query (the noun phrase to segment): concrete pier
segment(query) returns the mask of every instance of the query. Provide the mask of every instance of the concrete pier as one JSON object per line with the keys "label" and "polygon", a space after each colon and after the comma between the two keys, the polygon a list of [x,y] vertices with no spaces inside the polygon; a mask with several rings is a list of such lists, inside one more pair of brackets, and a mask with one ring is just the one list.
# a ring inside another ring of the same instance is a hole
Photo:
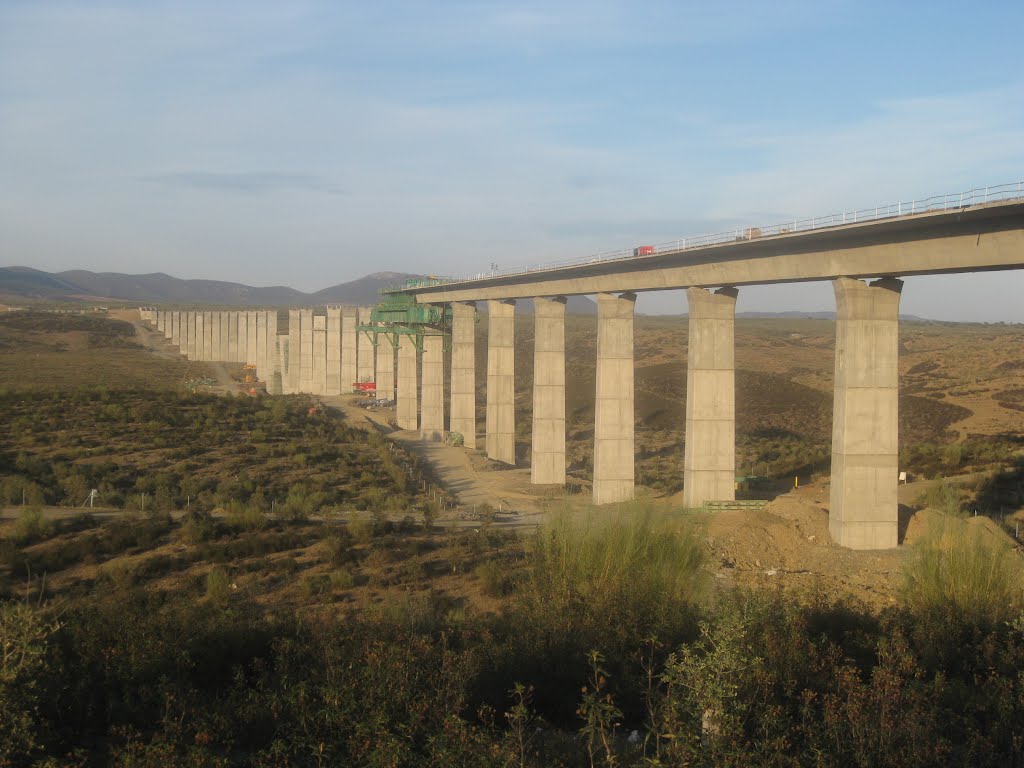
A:
{"label": "concrete pier", "polygon": [[702,288],[688,288],[687,293],[689,307],[683,503],[686,508],[698,508],[708,501],[722,501],[735,499],[735,366],[734,343],[735,309],[738,290],[729,287],[712,292]]}
{"label": "concrete pier", "polygon": [[188,360],[192,361],[196,360],[196,313],[190,311],[184,313],[184,336],[185,354]]}
{"label": "concrete pier", "polygon": [[486,421],[485,447],[487,456],[494,460],[514,465],[516,460],[515,449],[515,422],[514,411],[515,399],[514,376],[514,319],[515,301],[488,301],[488,339]]}
{"label": "concrete pier", "polygon": [[376,400],[393,400],[395,396],[395,350],[393,345],[394,335],[383,333],[377,335],[376,356]]}
{"label": "concrete pier", "polygon": [[421,439],[440,441],[444,439],[444,337],[439,335],[424,336],[421,364],[422,380],[421,395],[422,399],[420,425]]}
{"label": "concrete pier", "polygon": [[284,383],[287,377],[289,336],[286,334],[277,334],[274,339],[275,355],[275,362],[273,372],[270,380],[268,383],[268,394],[275,395],[280,395],[285,393],[284,388]]}
{"label": "concrete pier", "polygon": [[214,356],[213,336],[214,332],[214,311],[208,311],[204,313],[205,320],[204,359],[207,361],[214,361]]}
{"label": "concrete pier", "polygon": [[633,337],[635,294],[628,293],[617,296],[603,293],[596,296],[598,308],[594,465],[593,472],[593,500],[596,505],[624,501],[634,498],[634,370]]}
{"label": "concrete pier", "polygon": [[170,313],[171,333],[171,340],[173,345],[177,346],[180,351],[181,345],[181,328],[180,321],[181,313],[178,311],[174,311]]}
{"label": "concrete pier", "polygon": [[311,390],[313,394],[324,395],[326,390],[327,362],[327,339],[326,316],[320,315],[313,315],[313,330],[311,372]]}
{"label": "concrete pier", "polygon": [[274,310],[265,310],[267,334],[260,342],[265,348],[265,353],[267,369],[266,376],[264,380],[267,384],[269,393],[270,382],[274,372],[277,368],[277,347],[278,325],[278,313],[276,309]]}
{"label": "concrete pier", "polygon": [[462,434],[466,448],[476,448],[476,390],[475,367],[475,340],[476,306],[474,302],[456,302],[451,304],[452,312],[450,407],[450,432]]}
{"label": "concrete pier", "polygon": [[266,340],[268,333],[266,311],[260,310],[255,312],[256,316],[257,341],[255,358],[254,363],[256,366],[256,379],[262,381],[267,381],[267,368],[268,360],[266,354]]}
{"label": "concrete pier", "polygon": [[566,297],[538,298],[533,299],[535,312],[533,406],[532,429],[531,484],[564,484],[566,467],[565,380],[565,334],[564,330]]}
{"label": "concrete pier", "polygon": [[289,309],[288,339],[287,352],[288,360],[284,382],[284,388],[285,394],[295,394],[299,392],[300,374],[301,328],[300,309]]}
{"label": "concrete pier", "polygon": [[230,334],[229,323],[231,316],[231,312],[220,312],[220,349],[221,359],[225,361],[230,361],[231,357],[228,355],[227,350]]}
{"label": "concrete pier", "polygon": [[341,395],[341,363],[342,351],[341,347],[342,327],[342,311],[340,307],[328,307],[326,311],[326,380],[324,394],[329,395]]}
{"label": "concrete pier", "polygon": [[211,361],[221,361],[225,360],[222,348],[221,327],[221,318],[222,312],[214,310],[211,314],[212,327],[211,340]]}
{"label": "concrete pier", "polygon": [[898,318],[902,281],[888,278],[867,284],[859,280],[839,278],[833,281],[837,307],[832,457],[829,526],[833,540],[842,546],[857,549],[880,549],[898,546]]}
{"label": "concrete pier", "polygon": [[257,364],[257,346],[258,342],[257,315],[256,311],[246,311],[247,330],[246,341],[246,356],[245,363],[251,365]]}
{"label": "concrete pier", "polygon": [[[360,332],[358,336],[357,371],[357,381],[366,382],[374,380],[375,372],[374,345],[366,332]],[[358,325],[369,326],[371,321],[371,306],[358,307]]]}
{"label": "concrete pier", "polygon": [[248,324],[246,312],[242,311],[237,313],[237,342],[238,346],[237,353],[236,363],[245,364],[246,360],[248,345]]}
{"label": "concrete pier", "polygon": [[301,309],[299,313],[300,327],[299,376],[298,391],[302,393],[313,393],[313,311],[309,309]]}
{"label": "concrete pier", "polygon": [[227,352],[229,362],[238,362],[238,312],[228,312],[227,317],[228,347]]}
{"label": "concrete pier", "polygon": [[356,328],[357,322],[356,309],[352,307],[342,307],[342,347],[341,370],[341,384],[342,392],[351,393],[358,374],[357,357],[358,341]]}
{"label": "concrete pier", "polygon": [[205,312],[195,312],[195,333],[196,337],[194,354],[195,354],[194,360],[199,361],[206,361],[205,332]]}
{"label": "concrete pier", "polygon": [[415,430],[418,426],[417,350],[412,336],[402,333],[399,337],[399,344],[397,358],[397,394],[396,419],[399,429]]}

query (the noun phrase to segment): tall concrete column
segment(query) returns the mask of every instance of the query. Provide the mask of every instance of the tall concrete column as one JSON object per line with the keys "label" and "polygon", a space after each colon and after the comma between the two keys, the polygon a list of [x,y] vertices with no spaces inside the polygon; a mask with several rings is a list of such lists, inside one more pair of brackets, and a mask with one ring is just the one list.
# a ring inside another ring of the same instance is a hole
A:
{"label": "tall concrete column", "polygon": [[299,309],[289,309],[288,342],[287,349],[288,361],[284,383],[285,394],[295,394],[299,392],[300,378],[301,322]]}
{"label": "tall concrete column", "polygon": [[842,546],[857,549],[879,549],[895,547],[898,543],[898,318],[902,281],[889,278],[867,284],[859,280],[838,277],[833,283],[837,303],[835,377],[829,527],[833,540]]}
{"label": "tall concrete column", "polygon": [[185,341],[185,353],[188,360],[192,361],[197,360],[196,353],[196,331],[197,313],[191,311],[185,313],[185,327],[184,331]]}
{"label": "tall concrete column", "polygon": [[326,317],[321,315],[313,315],[313,331],[311,373],[311,389],[314,394],[324,394],[326,389],[327,363],[327,338]]}
{"label": "tall concrete column", "polygon": [[262,381],[267,381],[267,365],[268,361],[266,355],[266,340],[268,333],[266,311],[260,310],[255,312],[256,318],[256,337],[257,339],[254,364],[256,365],[256,379]]}
{"label": "tall concrete column", "polygon": [[687,293],[689,307],[683,505],[688,508],[699,508],[707,501],[731,500],[735,499],[735,369],[734,346],[735,307],[738,290],[727,286],[713,293],[703,288],[688,288]]}
{"label": "tall concrete column", "polygon": [[614,503],[632,499],[634,491],[634,372],[633,335],[635,295],[627,293],[619,296],[604,294],[597,294],[598,320],[593,487],[594,504]]}
{"label": "tall concrete column", "polygon": [[393,400],[395,396],[395,349],[393,345],[394,335],[380,332],[377,336],[376,355],[376,400]]}
{"label": "tall concrete column", "polygon": [[476,448],[476,390],[475,367],[475,338],[476,306],[474,302],[452,302],[452,332],[450,406],[450,431],[463,435],[465,447]]}
{"label": "tall concrete column", "polygon": [[[357,373],[357,382],[374,381],[375,370],[374,347],[371,337],[366,332],[360,332],[358,338]],[[371,306],[358,307],[358,324],[364,326],[371,325]]]}
{"label": "tall concrete column", "polygon": [[515,427],[514,410],[515,400],[514,377],[514,319],[515,301],[488,300],[488,341],[486,417],[486,434],[485,441],[486,453],[489,458],[509,464],[515,465]]}
{"label": "tall concrete column", "polygon": [[300,341],[299,364],[299,384],[298,391],[302,393],[312,393],[313,389],[313,311],[309,309],[303,309],[299,311],[300,319]]}
{"label": "tall concrete column", "polygon": [[214,330],[214,312],[208,311],[204,313],[205,320],[204,359],[207,361],[214,361],[214,356],[213,338]]}
{"label": "tall concrete column", "polygon": [[276,309],[274,310],[265,310],[267,332],[261,343],[265,348],[265,354],[267,371],[265,381],[268,387],[268,394],[274,370],[277,370],[277,357],[278,313]]}
{"label": "tall concrete column", "polygon": [[231,313],[224,310],[221,314],[221,327],[222,361],[231,362],[230,351],[230,321]]}
{"label": "tall concrete column", "polygon": [[340,307],[328,307],[326,311],[326,372],[325,395],[341,395],[341,359],[342,311]]}
{"label": "tall concrete column", "polygon": [[256,365],[257,361],[258,330],[257,329],[257,311],[246,311],[247,328],[246,341],[246,355],[245,364]]}
{"label": "tall concrete column", "polygon": [[538,298],[533,299],[535,316],[531,480],[532,484],[564,484],[566,467],[565,378],[565,342],[564,325],[566,297]]}
{"label": "tall concrete column", "polygon": [[[274,359],[273,368],[270,379],[268,381],[268,394],[273,395],[279,395],[284,394],[284,381],[286,380],[287,368],[287,353],[289,337],[285,334],[275,334],[274,343]],[[275,329],[276,327],[276,315],[275,317]]]}
{"label": "tall concrete column", "polygon": [[243,311],[237,312],[237,341],[238,347],[237,352],[238,356],[234,362],[245,364],[246,360],[248,345],[248,326],[247,313]]}
{"label": "tall concrete column", "polygon": [[180,349],[181,344],[180,333],[180,311],[174,311],[170,313],[171,337],[172,344],[176,346]]}
{"label": "tall concrete column", "polygon": [[422,377],[421,396],[422,394],[420,429],[422,439],[439,441],[444,439],[444,337],[439,335],[424,336],[421,365]]}
{"label": "tall concrete column", "polygon": [[229,362],[238,362],[238,312],[227,312],[227,337],[228,341],[227,354],[227,358]]}
{"label": "tall concrete column", "polygon": [[197,361],[206,361],[205,334],[205,312],[196,312],[195,331],[196,338],[195,349],[195,355],[194,359]]}
{"label": "tall concrete column", "polygon": [[211,331],[211,360],[218,361],[222,361],[225,359],[222,355],[221,340],[221,312],[215,310],[211,315],[212,326]]}
{"label": "tall concrete column", "polygon": [[341,374],[341,388],[343,393],[351,393],[353,389],[353,384],[358,381],[357,351],[358,345],[358,340],[356,328],[357,323],[356,308],[352,307],[342,307],[342,341]]}
{"label": "tall concrete column", "polygon": [[415,430],[418,426],[418,407],[417,352],[414,337],[408,334],[400,334],[397,358],[397,401],[396,414],[397,424],[400,429]]}

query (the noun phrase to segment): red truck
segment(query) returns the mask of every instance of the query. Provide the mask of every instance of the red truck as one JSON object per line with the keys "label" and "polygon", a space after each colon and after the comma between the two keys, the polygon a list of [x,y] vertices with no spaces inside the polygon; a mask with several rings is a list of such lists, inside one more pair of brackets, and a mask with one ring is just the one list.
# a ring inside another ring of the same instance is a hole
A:
{"label": "red truck", "polygon": [[644,245],[633,248],[633,256],[636,257],[641,256],[654,255],[655,251],[654,246],[650,245]]}

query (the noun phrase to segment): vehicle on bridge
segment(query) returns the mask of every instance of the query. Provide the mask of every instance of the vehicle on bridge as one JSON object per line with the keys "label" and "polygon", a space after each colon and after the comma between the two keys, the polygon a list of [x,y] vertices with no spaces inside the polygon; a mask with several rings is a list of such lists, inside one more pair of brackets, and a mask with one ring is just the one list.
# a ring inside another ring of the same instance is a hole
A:
{"label": "vehicle on bridge", "polygon": [[644,245],[633,248],[633,256],[636,257],[641,256],[654,255],[655,251],[655,247],[652,245]]}

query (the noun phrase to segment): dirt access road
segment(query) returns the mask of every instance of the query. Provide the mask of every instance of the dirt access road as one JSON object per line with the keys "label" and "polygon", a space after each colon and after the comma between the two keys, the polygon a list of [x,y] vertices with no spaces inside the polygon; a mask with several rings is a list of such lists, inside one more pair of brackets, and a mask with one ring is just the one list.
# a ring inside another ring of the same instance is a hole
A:
{"label": "dirt access road", "polygon": [[336,397],[323,397],[322,402],[327,406],[340,410],[351,425],[383,434],[426,462],[435,478],[457,498],[461,508],[455,515],[471,513],[482,505],[490,505],[498,514],[497,525],[532,525],[538,523],[546,508],[552,505],[578,502],[580,497],[567,497],[562,488],[531,486],[529,468],[509,467],[486,459],[480,451],[422,439],[417,431],[399,429],[394,425],[394,409],[364,409],[357,404],[364,399],[354,394]]}
{"label": "dirt access road", "polygon": [[236,395],[241,394],[244,388],[241,383],[232,377],[231,371],[237,369],[239,365],[213,361],[201,362],[187,360],[181,353],[179,349],[152,325],[140,318],[138,310],[111,311],[110,316],[114,319],[130,322],[136,328],[136,338],[150,353],[162,358],[183,362],[183,379],[213,378],[217,382],[215,386],[205,387],[205,391]]}

